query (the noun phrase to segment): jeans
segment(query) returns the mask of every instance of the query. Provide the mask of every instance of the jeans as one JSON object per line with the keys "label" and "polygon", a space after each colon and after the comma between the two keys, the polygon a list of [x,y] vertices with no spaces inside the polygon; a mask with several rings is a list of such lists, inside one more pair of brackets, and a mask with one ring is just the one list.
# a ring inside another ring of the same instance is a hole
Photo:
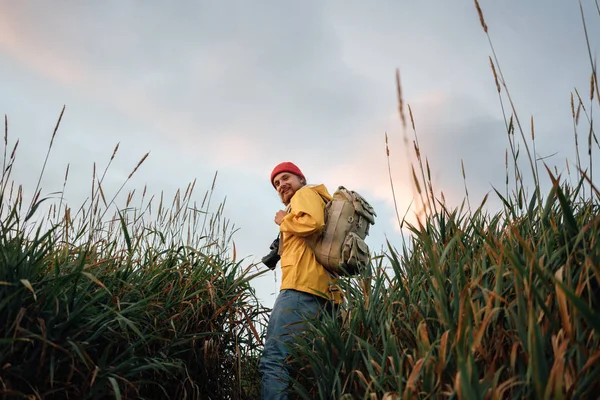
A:
{"label": "jeans", "polygon": [[311,294],[289,289],[281,291],[276,300],[269,320],[263,354],[260,361],[259,368],[262,375],[262,400],[288,400],[286,392],[289,377],[285,362],[288,352],[285,342],[290,342],[292,334],[301,333],[305,328],[303,319],[317,317],[321,311],[331,310],[332,304],[323,298]]}

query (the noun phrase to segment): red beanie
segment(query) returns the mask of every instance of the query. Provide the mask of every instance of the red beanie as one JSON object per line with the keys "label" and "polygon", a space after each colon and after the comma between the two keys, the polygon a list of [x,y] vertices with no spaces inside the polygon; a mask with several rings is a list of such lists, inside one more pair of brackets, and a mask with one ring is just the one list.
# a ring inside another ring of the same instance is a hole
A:
{"label": "red beanie", "polygon": [[283,162],[279,164],[278,164],[273,170],[270,177],[272,185],[273,184],[273,180],[275,176],[283,172],[288,172],[298,176],[303,179],[306,180],[306,179],[301,171],[296,165],[291,162]]}

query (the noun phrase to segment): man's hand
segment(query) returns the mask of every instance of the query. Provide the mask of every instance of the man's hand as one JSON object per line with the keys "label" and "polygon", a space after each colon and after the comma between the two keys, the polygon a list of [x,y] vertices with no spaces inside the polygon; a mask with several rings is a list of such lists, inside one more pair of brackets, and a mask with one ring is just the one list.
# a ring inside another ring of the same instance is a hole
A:
{"label": "man's hand", "polygon": [[284,210],[279,210],[276,214],[274,220],[277,225],[279,225],[282,223],[283,219],[287,214]]}

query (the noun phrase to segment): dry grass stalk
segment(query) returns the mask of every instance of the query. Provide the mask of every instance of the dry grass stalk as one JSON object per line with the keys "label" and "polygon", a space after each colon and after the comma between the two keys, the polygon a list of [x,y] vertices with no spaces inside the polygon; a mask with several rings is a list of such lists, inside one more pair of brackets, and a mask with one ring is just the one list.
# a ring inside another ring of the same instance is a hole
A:
{"label": "dry grass stalk", "polygon": [[489,59],[493,74],[495,82],[497,88],[497,92],[500,94],[501,93],[501,89],[496,71],[493,61],[491,56],[490,55]]}
{"label": "dry grass stalk", "polygon": [[118,142],[114,149],[110,159],[111,162],[115,157],[117,152],[120,144],[120,142]]}
{"label": "dry grass stalk", "polygon": [[483,14],[480,6],[478,0],[473,0],[475,1],[475,5],[479,16],[480,22],[485,33],[488,33],[488,28],[483,16]]}
{"label": "dry grass stalk", "polygon": [[396,88],[397,92],[398,108],[399,113],[402,123],[404,129],[406,126],[406,120],[404,111],[404,107],[400,77],[400,73],[398,68],[397,67],[395,76],[396,78]]}
{"label": "dry grass stalk", "polygon": [[148,152],[143,156],[130,174],[129,173],[128,179],[130,179],[135,173],[145,160],[146,160],[150,153]]}
{"label": "dry grass stalk", "polygon": [[593,100],[594,96],[595,88],[595,74],[596,73],[592,72],[590,78],[590,100]]}

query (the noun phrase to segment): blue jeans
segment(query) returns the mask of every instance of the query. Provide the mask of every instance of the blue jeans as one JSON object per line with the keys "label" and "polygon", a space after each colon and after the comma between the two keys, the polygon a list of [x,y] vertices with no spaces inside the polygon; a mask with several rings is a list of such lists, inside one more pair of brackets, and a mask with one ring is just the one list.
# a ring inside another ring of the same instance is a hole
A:
{"label": "blue jeans", "polygon": [[285,343],[291,340],[291,335],[301,333],[305,328],[303,320],[317,317],[321,311],[331,310],[332,304],[323,298],[311,294],[289,289],[285,289],[279,293],[272,310],[268,325],[263,354],[260,361],[259,368],[262,375],[262,400],[288,400],[286,392],[289,377],[285,362],[288,352]]}

